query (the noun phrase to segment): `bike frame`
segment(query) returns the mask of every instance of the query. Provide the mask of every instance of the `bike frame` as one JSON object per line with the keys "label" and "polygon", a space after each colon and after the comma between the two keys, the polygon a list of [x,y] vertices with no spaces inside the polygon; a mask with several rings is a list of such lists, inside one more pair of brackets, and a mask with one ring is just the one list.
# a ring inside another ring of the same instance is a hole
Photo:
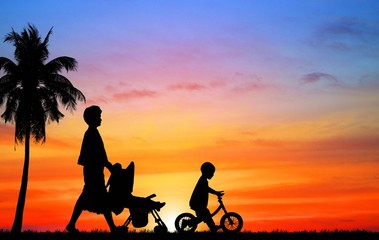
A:
{"label": "bike frame", "polygon": [[218,197],[218,201],[220,205],[218,207],[211,215],[211,217],[213,217],[218,214],[218,212],[222,209],[226,215],[227,211],[223,203],[222,198],[223,197]]}
{"label": "bike frame", "polygon": [[[237,213],[233,212],[228,212],[222,200],[222,196],[218,196],[219,205],[211,214],[210,212],[210,217],[213,219],[215,215],[217,215],[222,209],[224,213],[221,217],[220,226],[224,232],[239,232],[242,228],[243,224],[243,220],[241,216]],[[195,215],[191,213],[186,212],[181,214],[176,218],[175,223],[175,227],[178,232],[194,232],[196,229],[198,224],[204,221],[204,219],[201,219]]]}
{"label": "bike frame", "polygon": [[[217,208],[212,214],[211,212],[211,216],[212,218],[219,213],[220,210],[223,210],[225,215],[226,214],[228,213],[224,204],[223,203],[221,195],[220,197],[218,197],[219,206]],[[198,224],[204,220],[200,220],[196,215],[195,220],[196,224]]]}

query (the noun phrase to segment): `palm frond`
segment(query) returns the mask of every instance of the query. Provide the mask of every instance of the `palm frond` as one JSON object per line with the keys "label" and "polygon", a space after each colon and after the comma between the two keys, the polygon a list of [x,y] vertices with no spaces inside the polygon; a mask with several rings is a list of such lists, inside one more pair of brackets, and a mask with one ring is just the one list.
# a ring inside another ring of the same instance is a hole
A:
{"label": "palm frond", "polygon": [[40,45],[42,49],[41,48],[43,55],[43,60],[46,60],[47,59],[49,55],[48,44],[50,36],[53,32],[53,27],[52,27],[47,34],[44,40]]}
{"label": "palm frond", "polygon": [[76,101],[86,101],[84,94],[81,91],[74,87],[68,79],[62,75],[58,74],[51,74],[48,82],[46,82],[46,87],[47,87],[52,91],[54,92],[56,96],[66,108],[68,110],[75,110],[76,108]]}
{"label": "palm frond", "polygon": [[45,129],[46,118],[47,118],[45,110],[43,106],[43,103],[38,95],[36,95],[31,105],[32,111],[30,115],[30,120],[31,124],[30,131],[31,135],[35,140],[35,142],[43,141],[41,142],[44,143],[46,138]]}
{"label": "palm frond", "polygon": [[7,97],[6,106],[4,113],[0,116],[6,121],[4,122],[14,122],[16,118],[16,114],[19,106],[19,100],[21,97],[22,93],[20,89],[15,89],[11,91],[10,91]]}
{"label": "palm frond", "polygon": [[59,122],[60,119],[64,117],[64,113],[63,115],[59,110],[59,104],[55,95],[50,89],[44,88],[40,88],[39,91],[38,95],[40,96],[40,101],[42,104],[46,118],[47,121],[50,122],[52,121]]}
{"label": "palm frond", "polygon": [[4,42],[7,42],[12,43],[12,44],[15,48],[14,55],[17,62],[19,62],[21,58],[20,57],[20,52],[23,47],[21,42],[21,38],[20,34],[16,33],[12,27],[12,31],[7,34],[4,39]]}
{"label": "palm frond", "polygon": [[77,69],[77,62],[75,58],[64,56],[60,56],[62,57],[58,57],[52,60],[45,65],[45,71],[48,73],[56,73],[60,72],[63,68],[66,69],[67,73],[69,71],[76,71]]}
{"label": "palm frond", "polygon": [[16,47],[17,42],[19,41],[20,35],[14,31],[13,27],[12,30],[12,31],[7,34],[6,35],[4,39],[4,42],[8,42],[13,43],[14,46]]}
{"label": "palm frond", "polygon": [[15,89],[17,88],[17,82],[15,79],[14,75],[3,75],[5,76],[0,77],[0,105],[1,107],[4,103],[5,98]]}
{"label": "palm frond", "polygon": [[14,73],[17,67],[17,65],[11,60],[5,57],[0,57],[0,71],[2,68],[5,72],[6,73],[10,73],[10,74]]}

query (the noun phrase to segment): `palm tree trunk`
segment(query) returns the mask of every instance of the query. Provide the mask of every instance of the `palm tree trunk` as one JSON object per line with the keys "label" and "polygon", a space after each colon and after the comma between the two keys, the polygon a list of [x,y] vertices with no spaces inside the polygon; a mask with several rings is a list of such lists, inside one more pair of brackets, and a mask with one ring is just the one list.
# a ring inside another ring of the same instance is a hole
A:
{"label": "palm tree trunk", "polygon": [[27,188],[28,180],[29,163],[30,147],[30,132],[28,131],[25,136],[25,151],[24,162],[22,178],[20,190],[17,204],[14,222],[11,231],[11,233],[21,233],[23,217]]}

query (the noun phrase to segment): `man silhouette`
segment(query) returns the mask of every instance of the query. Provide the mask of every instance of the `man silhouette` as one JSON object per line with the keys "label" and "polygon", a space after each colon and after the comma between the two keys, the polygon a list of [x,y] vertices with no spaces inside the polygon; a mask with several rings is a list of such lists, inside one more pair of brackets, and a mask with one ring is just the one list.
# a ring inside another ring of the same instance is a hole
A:
{"label": "man silhouette", "polygon": [[110,202],[109,199],[105,184],[104,175],[104,166],[111,172],[112,165],[108,160],[102,139],[98,130],[97,129],[101,124],[101,109],[97,106],[91,106],[86,108],[83,115],[85,121],[88,125],[87,131],[85,132],[78,161],[78,164],[83,166],[84,184],[83,190],[76,203],[70,220],[65,230],[74,233],[80,232],[75,226],[77,221],[83,210],[85,210],[99,214],[103,214],[109,227],[112,232],[117,230],[112,218]]}

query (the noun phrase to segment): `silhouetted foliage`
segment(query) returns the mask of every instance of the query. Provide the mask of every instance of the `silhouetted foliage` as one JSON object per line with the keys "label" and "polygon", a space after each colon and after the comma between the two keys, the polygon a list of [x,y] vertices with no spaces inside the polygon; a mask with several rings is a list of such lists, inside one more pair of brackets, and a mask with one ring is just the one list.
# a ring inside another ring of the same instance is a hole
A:
{"label": "silhouetted foliage", "polygon": [[35,26],[29,24],[20,34],[13,30],[5,36],[4,42],[12,43],[15,48],[14,54],[15,62],[5,57],[0,57],[0,69],[4,71],[5,75],[0,77],[0,107],[5,106],[5,110],[1,117],[7,122],[15,123],[15,143],[25,143],[25,155],[22,179],[14,223],[12,228],[12,232],[19,232],[21,231],[24,206],[28,180],[30,137],[34,138],[35,142],[45,142],[46,138],[45,126],[47,122],[53,121],[57,122],[64,117],[63,113],[59,111],[59,105],[65,106],[66,110],[72,111],[76,109],[77,101],[85,101],[85,97],[82,92],[75,88],[67,78],[59,73],[64,69],[67,71],[73,71],[77,69],[77,61],[73,58],[65,56],[59,57],[47,62],[49,55],[48,46],[49,38],[52,33],[52,28],[48,33],[44,39],[40,37],[39,32]]}

